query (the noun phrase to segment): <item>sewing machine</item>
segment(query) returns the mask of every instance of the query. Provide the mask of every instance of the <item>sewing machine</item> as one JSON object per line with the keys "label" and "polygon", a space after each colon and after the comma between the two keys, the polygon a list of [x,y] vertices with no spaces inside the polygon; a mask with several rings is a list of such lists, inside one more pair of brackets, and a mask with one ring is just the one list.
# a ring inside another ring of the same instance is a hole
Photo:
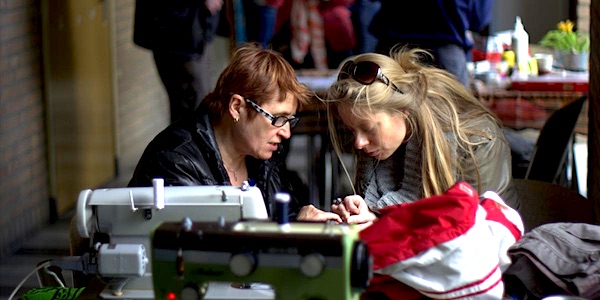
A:
{"label": "sewing machine", "polygon": [[153,187],[100,189],[96,190],[84,190],[80,193],[77,205],[77,228],[81,238],[90,238],[90,250],[82,256],[55,262],[63,269],[82,271],[87,274],[97,274],[107,283],[107,287],[99,296],[105,299],[153,299],[152,274],[152,262],[149,258],[150,238],[155,228],[164,222],[178,222],[185,218],[197,221],[231,222],[243,219],[267,220],[268,216],[261,192],[258,188],[249,186],[246,182],[242,187],[222,186],[164,187],[162,179],[155,179]]}
{"label": "sewing machine", "polygon": [[[258,221],[246,221],[229,223],[207,222],[192,222],[189,218],[179,222],[164,223],[155,230],[152,240],[154,287],[156,299],[295,299],[359,299],[360,294],[367,286],[372,274],[372,264],[367,248],[358,238],[356,227],[326,223],[281,223]],[[242,291],[246,288],[254,293],[240,297],[232,293],[230,285]]]}

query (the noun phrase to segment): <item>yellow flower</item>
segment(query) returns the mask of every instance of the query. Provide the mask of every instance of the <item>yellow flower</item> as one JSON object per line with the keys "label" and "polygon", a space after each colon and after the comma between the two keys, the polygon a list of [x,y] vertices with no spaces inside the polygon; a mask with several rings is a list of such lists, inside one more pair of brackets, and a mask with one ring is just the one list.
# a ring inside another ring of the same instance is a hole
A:
{"label": "yellow flower", "polygon": [[544,35],[539,43],[543,46],[549,48],[564,52],[582,53],[589,52],[590,41],[589,34],[574,31],[574,23],[569,20],[562,21],[557,24],[557,29],[550,30]]}
{"label": "yellow flower", "polygon": [[565,32],[572,32],[572,31],[574,27],[574,23],[569,20],[565,20],[567,21],[562,21],[558,23],[557,27],[560,31]]}

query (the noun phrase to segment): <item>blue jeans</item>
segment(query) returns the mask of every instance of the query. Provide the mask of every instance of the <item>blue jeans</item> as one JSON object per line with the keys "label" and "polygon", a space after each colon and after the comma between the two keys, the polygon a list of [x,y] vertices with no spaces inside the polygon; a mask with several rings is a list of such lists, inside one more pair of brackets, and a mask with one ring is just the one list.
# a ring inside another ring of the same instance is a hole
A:
{"label": "blue jeans", "polygon": [[432,49],[432,52],[436,60],[435,64],[455,75],[460,82],[464,85],[468,87],[469,85],[469,79],[467,67],[466,65],[467,61],[467,54],[464,48],[460,46],[452,44],[449,44]]}
{"label": "blue jeans", "polygon": [[244,6],[246,21],[246,32],[248,41],[254,41],[260,43],[264,48],[268,47],[274,34],[275,27],[278,8],[265,5],[259,5],[254,2],[254,0],[244,0]]}

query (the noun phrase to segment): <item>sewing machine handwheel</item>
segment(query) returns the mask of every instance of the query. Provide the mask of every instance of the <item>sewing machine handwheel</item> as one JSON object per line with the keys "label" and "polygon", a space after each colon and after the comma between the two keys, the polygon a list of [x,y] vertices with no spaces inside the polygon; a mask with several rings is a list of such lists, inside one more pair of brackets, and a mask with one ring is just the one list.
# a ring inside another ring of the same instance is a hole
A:
{"label": "sewing machine handwheel", "polygon": [[242,277],[248,276],[255,270],[257,263],[257,259],[253,254],[245,252],[241,252],[243,253],[238,253],[233,255],[230,259],[230,268],[231,272],[237,276]]}
{"label": "sewing machine handwheel", "polygon": [[366,289],[369,283],[372,276],[372,260],[367,247],[362,241],[356,241],[352,253],[351,269],[350,276],[350,282],[352,287],[357,288]]}
{"label": "sewing machine handwheel", "polygon": [[201,299],[201,296],[199,287],[195,284],[188,284],[181,290],[180,295],[182,300],[196,300]]}
{"label": "sewing machine handwheel", "polygon": [[317,253],[312,253],[304,256],[301,260],[300,271],[306,276],[310,278],[314,278],[318,277],[322,273],[325,268],[325,259],[321,254]]}

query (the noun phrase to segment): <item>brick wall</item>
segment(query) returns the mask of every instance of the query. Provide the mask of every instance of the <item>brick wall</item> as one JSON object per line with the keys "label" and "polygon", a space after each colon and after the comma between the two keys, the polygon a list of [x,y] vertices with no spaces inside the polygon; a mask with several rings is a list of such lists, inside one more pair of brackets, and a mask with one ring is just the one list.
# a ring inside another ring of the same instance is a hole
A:
{"label": "brick wall", "polygon": [[17,250],[27,237],[49,221],[48,175],[47,170],[43,101],[41,35],[40,0],[0,0],[0,209],[2,213],[0,219],[0,258]]}
{"label": "brick wall", "polygon": [[583,32],[590,33],[590,10],[591,0],[578,0],[577,3],[577,30]]}
{"label": "brick wall", "polygon": [[115,71],[116,75],[116,83],[117,142],[117,150],[119,177],[117,185],[128,181],[144,149],[151,139],[161,130],[166,127],[169,121],[169,107],[166,93],[155,67],[151,52],[133,44],[133,27],[135,4],[135,0],[120,0],[115,2],[114,12],[115,18],[113,26],[116,61]]}
{"label": "brick wall", "polygon": [[[27,238],[50,221],[48,175],[46,154],[42,58],[41,9],[40,0],[0,0],[0,212],[0,259],[20,248]],[[134,46],[132,39],[134,0],[110,1],[113,18],[111,22],[115,77],[114,88],[117,138],[118,177],[112,185],[119,186],[126,184],[145,146],[168,122],[168,107],[167,96],[156,72],[150,51]]]}

